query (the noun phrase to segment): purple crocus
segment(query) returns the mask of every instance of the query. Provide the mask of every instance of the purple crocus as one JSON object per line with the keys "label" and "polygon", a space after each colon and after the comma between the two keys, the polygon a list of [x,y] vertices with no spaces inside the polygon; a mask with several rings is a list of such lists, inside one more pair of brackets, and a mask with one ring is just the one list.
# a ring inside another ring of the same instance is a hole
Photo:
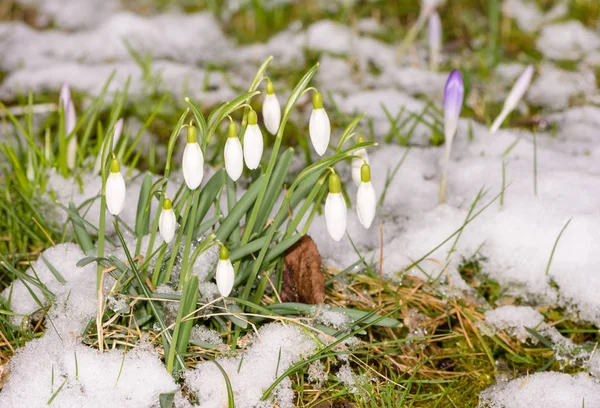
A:
{"label": "purple crocus", "polygon": [[450,74],[445,86],[444,99],[444,123],[445,149],[444,164],[440,187],[439,199],[440,203],[444,203],[446,189],[448,164],[450,157],[452,142],[458,126],[458,122],[462,107],[464,95],[464,86],[462,76],[458,70],[454,70]]}
{"label": "purple crocus", "polygon": [[428,32],[428,38],[430,58],[430,68],[432,71],[436,71],[439,63],[439,57],[442,44],[442,29],[440,17],[438,13],[434,11],[429,17]]}

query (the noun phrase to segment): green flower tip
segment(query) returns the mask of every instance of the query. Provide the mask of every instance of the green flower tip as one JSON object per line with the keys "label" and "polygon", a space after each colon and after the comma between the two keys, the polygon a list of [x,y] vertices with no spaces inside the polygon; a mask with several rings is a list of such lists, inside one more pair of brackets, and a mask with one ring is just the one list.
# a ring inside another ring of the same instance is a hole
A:
{"label": "green flower tip", "polygon": [[329,177],[329,192],[333,194],[337,194],[341,192],[341,183],[339,175],[335,173]]}
{"label": "green flower tip", "polygon": [[120,171],[120,163],[118,159],[116,158],[111,159],[110,168],[111,173],[119,173]]}
{"label": "green flower tip", "polygon": [[361,181],[364,182],[369,182],[371,181],[370,166],[365,162],[361,167]]}
{"label": "green flower tip", "polygon": [[163,208],[164,210],[168,210],[172,209],[172,203],[170,199],[169,198],[165,198],[163,202]]}
{"label": "green flower tip", "polygon": [[256,125],[257,123],[257,116],[256,112],[252,109],[250,109],[248,113],[248,125]]}
{"label": "green flower tip", "polygon": [[266,92],[269,96],[270,95],[274,94],[274,87],[272,81],[269,79],[267,82],[266,88]]}
{"label": "green flower tip", "polygon": [[237,136],[237,127],[235,123],[233,121],[229,123],[228,128],[228,138],[236,138]]}
{"label": "green flower tip", "polygon": [[187,143],[197,143],[197,131],[195,126],[191,126],[190,124],[187,129]]}
{"label": "green flower tip", "polygon": [[224,246],[221,246],[220,250],[219,255],[220,260],[228,260],[229,258],[229,253],[228,249]]}
{"label": "green flower tip", "polygon": [[365,140],[363,136],[361,134],[358,138],[357,142],[358,144],[365,143]]}
{"label": "green flower tip", "polygon": [[319,91],[315,91],[313,95],[312,102],[313,100],[313,109],[322,109],[323,107],[323,103],[322,96]]}

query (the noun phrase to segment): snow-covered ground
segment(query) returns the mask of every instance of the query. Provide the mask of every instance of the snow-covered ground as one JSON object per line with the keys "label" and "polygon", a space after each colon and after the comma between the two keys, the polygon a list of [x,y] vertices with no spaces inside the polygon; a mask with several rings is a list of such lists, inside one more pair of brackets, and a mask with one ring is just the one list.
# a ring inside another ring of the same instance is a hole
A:
{"label": "snow-covered ground", "polygon": [[[378,263],[380,250],[380,222],[383,236],[383,272],[388,279],[399,279],[404,272],[427,279],[440,277],[450,287],[468,292],[470,288],[457,271],[462,261],[476,255],[482,259],[482,273],[499,283],[507,295],[516,296],[533,307],[545,305],[561,306],[580,319],[600,327],[600,205],[600,98],[593,70],[600,68],[600,35],[575,21],[553,23],[566,12],[557,7],[545,14],[526,0],[507,0],[505,10],[524,29],[539,32],[537,47],[549,62],[537,67],[534,81],[519,109],[527,113],[528,105],[541,107],[543,119],[554,125],[538,132],[505,128],[493,135],[480,123],[461,119],[449,166],[447,204],[439,205],[437,199],[443,148],[427,146],[432,131],[423,124],[416,125],[409,148],[382,142],[392,129],[383,107],[396,116],[401,109],[418,115],[427,106],[423,95],[440,106],[447,73],[427,72],[425,54],[418,52],[410,65],[396,65],[394,47],[333,21],[320,21],[306,27],[292,26],[264,44],[238,46],[226,37],[212,16],[204,13],[185,15],[176,13],[147,17],[121,11],[119,1],[105,2],[92,16],[80,1],[65,1],[59,13],[55,1],[49,1],[44,12],[59,28],[39,31],[20,23],[0,23],[0,69],[8,74],[0,85],[0,98],[12,100],[20,91],[58,90],[63,82],[94,96],[113,70],[117,72],[111,90],[121,89],[130,75],[132,100],[143,98],[146,87],[140,69],[131,58],[123,39],[141,54],[152,54],[154,72],[160,72],[164,89],[180,99],[184,94],[209,106],[234,96],[233,88],[246,85],[267,55],[274,55],[274,66],[304,66],[304,49],[322,53],[316,83],[325,96],[326,108],[335,105],[344,113],[366,113],[361,127],[367,137],[368,121],[380,146],[369,151],[374,186],[379,195],[396,166],[405,157],[389,186],[374,225],[364,231],[353,208],[349,213],[348,233],[363,256]],[[40,260],[33,267],[59,300],[49,313],[54,329],[28,345],[11,360],[11,376],[0,395],[0,406],[42,406],[65,380],[65,385],[52,405],[68,407],[80,400],[84,406],[149,406],[160,393],[175,391],[177,386],[158,361],[156,353],[143,344],[125,355],[116,349],[102,355],[77,343],[75,338],[95,312],[93,270],[86,274],[73,266],[82,255],[74,245],[62,245],[47,251],[46,260],[60,259],[67,285],[60,285]],[[255,406],[264,389],[276,375],[309,353],[317,346],[292,326],[273,324],[262,328],[242,356],[222,358],[221,362],[240,398],[238,406]],[[483,406],[522,407],[528,406],[563,407],[600,406],[599,362],[594,353],[576,356],[588,374],[542,373],[501,383],[482,393]],[[523,327],[542,327],[556,345],[569,349],[564,337],[544,325],[543,316],[532,307],[493,310],[486,314],[487,330],[508,330],[521,341],[532,338]],[[225,384],[215,364],[205,363],[183,376],[188,387],[205,407],[224,406]],[[344,268],[359,259],[347,237],[337,244],[328,237],[323,217],[317,215],[309,232],[329,266]],[[524,65],[499,65],[494,82],[474,85],[474,91],[491,100],[502,100]],[[36,303],[26,302],[27,290],[15,283],[15,296],[21,299],[21,314],[36,311]],[[281,406],[293,406],[293,392],[285,381],[276,394]],[[581,61],[576,72],[565,71],[550,61],[568,59]],[[356,194],[348,166],[338,166],[352,199]],[[79,202],[98,194],[92,175]],[[65,316],[63,301],[77,317],[75,328]],[[206,68],[208,63],[227,66],[227,75]],[[132,225],[135,203],[122,217]],[[111,373],[102,382],[94,381],[95,372]],[[419,268],[404,269],[423,257]],[[379,75],[370,74],[369,64],[378,67]],[[65,201],[76,193],[62,191]],[[344,129],[333,129],[334,140]],[[486,192],[471,209],[480,191]],[[50,180],[65,185],[57,175]],[[293,120],[308,121],[297,113]],[[177,396],[179,406],[188,404]],[[131,191],[140,188],[136,180]]]}

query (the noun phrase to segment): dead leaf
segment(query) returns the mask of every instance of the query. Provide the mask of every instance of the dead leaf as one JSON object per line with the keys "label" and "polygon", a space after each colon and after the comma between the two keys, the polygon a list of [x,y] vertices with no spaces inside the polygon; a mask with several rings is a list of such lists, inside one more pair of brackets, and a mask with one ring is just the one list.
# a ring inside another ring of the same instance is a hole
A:
{"label": "dead leaf", "polygon": [[354,407],[350,402],[346,401],[341,401],[333,403],[327,401],[325,402],[320,403],[314,407],[317,408],[352,408]]}
{"label": "dead leaf", "polygon": [[300,302],[310,304],[316,304],[323,303],[325,299],[325,278],[321,268],[321,258],[318,249],[316,245],[310,236],[305,235],[293,246],[287,251],[284,260],[284,264],[282,288],[282,298],[283,302]]}

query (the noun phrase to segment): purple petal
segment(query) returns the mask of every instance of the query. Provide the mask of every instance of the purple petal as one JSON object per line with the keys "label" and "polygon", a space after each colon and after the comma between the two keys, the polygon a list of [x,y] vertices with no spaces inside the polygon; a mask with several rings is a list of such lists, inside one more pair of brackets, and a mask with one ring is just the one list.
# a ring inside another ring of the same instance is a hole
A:
{"label": "purple petal", "polygon": [[450,74],[445,86],[444,99],[444,111],[445,133],[447,138],[453,137],[455,132],[462,107],[464,94],[464,86],[462,76],[458,70],[454,70]]}
{"label": "purple petal", "polygon": [[438,13],[434,11],[429,17],[428,26],[428,38],[430,46],[431,47],[438,49],[440,48],[442,40],[442,27],[440,18]]}

